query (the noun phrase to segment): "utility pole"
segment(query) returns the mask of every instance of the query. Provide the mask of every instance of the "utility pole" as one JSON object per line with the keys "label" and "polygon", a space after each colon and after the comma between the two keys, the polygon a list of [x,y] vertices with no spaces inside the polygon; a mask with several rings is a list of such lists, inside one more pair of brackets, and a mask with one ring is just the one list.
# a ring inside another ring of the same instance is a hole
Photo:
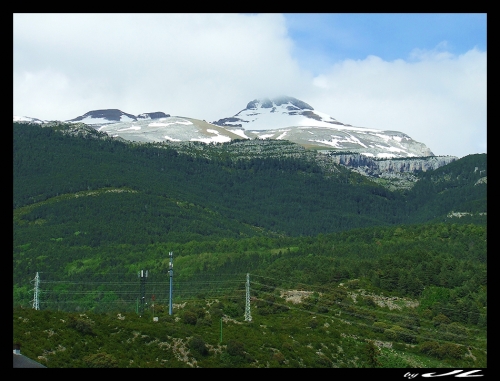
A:
{"label": "utility pole", "polygon": [[173,303],[172,299],[173,287],[173,252],[169,252],[170,262],[169,270],[170,276],[170,283],[169,302],[169,315],[172,315],[172,309]]}
{"label": "utility pole", "polygon": [[155,294],[154,296],[155,289],[153,289],[153,294],[151,298],[152,302],[153,316],[153,320],[155,316],[154,310]]}
{"label": "utility pole", "polygon": [[249,322],[252,321],[250,306],[250,284],[249,275],[247,272],[246,285],[246,302],[244,320]]}
{"label": "utility pole", "polygon": [[140,309],[141,313],[140,315],[141,317],[144,313],[145,297],[145,285],[148,274],[148,271],[141,270],[138,274],[140,278],[140,294],[141,299],[140,301],[141,305]]}
{"label": "utility pole", "polygon": [[39,274],[37,271],[34,281],[34,293],[33,306],[32,304],[33,309],[38,310],[39,310],[39,285],[40,281]]}

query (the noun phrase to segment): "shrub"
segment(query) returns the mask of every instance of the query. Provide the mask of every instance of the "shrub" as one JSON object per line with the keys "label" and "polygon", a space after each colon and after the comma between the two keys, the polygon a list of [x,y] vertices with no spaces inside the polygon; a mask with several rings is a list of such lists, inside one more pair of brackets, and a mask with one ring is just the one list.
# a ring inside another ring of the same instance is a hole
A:
{"label": "shrub", "polygon": [[448,324],[446,328],[448,332],[452,333],[453,334],[466,337],[468,335],[468,331],[466,327],[457,322],[453,322],[449,324]]}
{"label": "shrub", "polygon": [[74,329],[83,334],[94,335],[94,333],[92,329],[92,324],[90,321],[86,320],[76,317],[74,315],[69,317],[68,322],[68,326]]}
{"label": "shrub", "polygon": [[192,350],[197,352],[203,356],[207,356],[209,352],[205,342],[204,341],[200,336],[195,336],[190,340],[189,347]]}
{"label": "shrub", "polygon": [[244,309],[238,305],[234,303],[231,303],[225,306],[224,307],[224,313],[229,316],[229,317],[234,318],[240,317],[244,315]]}
{"label": "shrub", "polygon": [[462,358],[466,350],[465,348],[466,347],[451,343],[444,343],[440,345],[436,342],[430,341],[432,342],[425,342],[420,345],[420,350],[421,352],[437,358],[439,359],[443,359],[447,357],[458,359]]}
{"label": "shrub", "polygon": [[204,318],[206,314],[205,310],[202,308],[195,308],[191,310],[193,311],[192,312],[196,314],[199,319]]}
{"label": "shrub", "polygon": [[226,349],[229,354],[233,356],[240,356],[244,357],[245,356],[244,351],[244,344],[238,341],[234,340],[230,340],[227,345],[227,349]]}
{"label": "shrub", "polygon": [[433,356],[436,354],[439,348],[439,344],[437,342],[433,341],[427,341],[420,344],[420,352]]}
{"label": "shrub", "polygon": [[321,368],[330,368],[333,366],[333,362],[327,357],[323,355],[319,355],[315,358],[314,363],[314,367]]}
{"label": "shrub", "polygon": [[445,315],[443,314],[439,314],[432,319],[433,321],[434,326],[439,326],[444,324],[448,324],[452,321]]}
{"label": "shrub", "polygon": [[397,340],[398,336],[397,332],[397,328],[401,328],[397,326],[393,326],[392,328],[386,329],[385,329],[384,333],[385,337],[389,340]]}
{"label": "shrub", "polygon": [[238,366],[242,363],[252,361],[252,358],[247,355],[244,350],[244,346],[241,342],[234,340],[230,340],[227,345],[226,351],[221,354],[220,358],[223,365],[234,367]]}
{"label": "shrub", "polygon": [[199,318],[197,321],[196,325],[199,326],[211,326],[213,322],[212,323],[212,319],[208,317],[203,317],[205,318]]}
{"label": "shrub", "polygon": [[285,351],[293,351],[293,346],[292,344],[288,342],[284,342],[282,345],[282,349]]}
{"label": "shrub", "polygon": [[223,312],[221,308],[221,307],[212,306],[209,311],[210,315],[215,319],[219,319],[223,316]]}
{"label": "shrub", "polygon": [[196,314],[190,311],[185,311],[183,315],[183,321],[185,324],[196,325],[198,318]]}
{"label": "shrub", "polygon": [[364,303],[366,306],[371,307],[377,307],[377,306],[373,298],[368,296],[366,296],[361,299]]}
{"label": "shrub", "polygon": [[346,284],[346,286],[350,289],[355,289],[359,288],[359,280],[357,279],[352,279],[354,280],[349,280]]}
{"label": "shrub", "polygon": [[382,333],[387,329],[391,327],[386,323],[384,322],[374,322],[372,326],[372,328],[374,332]]}
{"label": "shrub", "polygon": [[101,353],[92,354],[84,357],[83,360],[89,368],[117,368],[118,366],[117,360],[111,355],[104,352],[99,352]]}
{"label": "shrub", "polygon": [[393,325],[390,329],[386,329],[384,332],[385,336],[390,340],[401,341],[408,343],[412,343],[416,342],[416,338],[412,332],[397,325]]}
{"label": "shrub", "polygon": [[381,364],[379,360],[378,361],[379,350],[378,348],[374,343],[372,340],[368,341],[364,348],[364,354],[366,358],[367,364],[372,368],[379,367]]}
{"label": "shrub", "polygon": [[280,365],[284,363],[285,361],[286,360],[284,355],[280,352],[273,353],[272,360],[275,361],[280,364]]}
{"label": "shrub", "polygon": [[336,290],[335,288],[331,294],[331,300],[332,298],[334,302],[341,302],[345,301],[348,297],[347,291],[341,288],[337,288]]}
{"label": "shrub", "polygon": [[445,357],[449,357],[457,359],[460,359],[464,355],[466,350],[464,346],[459,345],[451,343],[445,343],[440,346],[439,351],[443,358]]}
{"label": "shrub", "polygon": [[329,311],[329,309],[327,307],[323,306],[318,306],[318,309],[317,309],[319,313],[328,313]]}
{"label": "shrub", "polygon": [[431,310],[428,308],[426,308],[426,309],[422,311],[422,317],[425,319],[431,319],[433,314]]}

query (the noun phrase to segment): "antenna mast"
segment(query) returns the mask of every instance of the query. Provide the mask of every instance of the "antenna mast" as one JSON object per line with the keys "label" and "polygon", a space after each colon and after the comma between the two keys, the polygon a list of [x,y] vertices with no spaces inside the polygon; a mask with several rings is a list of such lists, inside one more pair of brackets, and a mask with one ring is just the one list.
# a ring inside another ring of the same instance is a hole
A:
{"label": "antenna mast", "polygon": [[140,278],[140,289],[141,299],[140,301],[141,305],[140,304],[141,317],[144,313],[145,297],[145,286],[146,280],[148,276],[148,271],[141,270],[138,274]]}
{"label": "antenna mast", "polygon": [[170,267],[169,271],[170,275],[170,286],[169,305],[169,315],[172,315],[172,306],[173,304],[172,297],[173,289],[172,291],[173,286],[172,281],[173,283],[173,252],[169,252],[170,262]]}

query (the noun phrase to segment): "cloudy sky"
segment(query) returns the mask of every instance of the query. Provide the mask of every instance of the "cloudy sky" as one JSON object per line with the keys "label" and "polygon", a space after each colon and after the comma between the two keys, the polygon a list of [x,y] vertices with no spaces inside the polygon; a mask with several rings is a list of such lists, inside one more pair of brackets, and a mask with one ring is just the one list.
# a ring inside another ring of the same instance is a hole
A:
{"label": "cloudy sky", "polygon": [[235,115],[252,99],[285,95],[298,98],[341,122],[355,126],[400,131],[425,144],[437,155],[462,156],[486,152],[486,14],[215,14],[13,14],[13,115],[50,120],[69,120],[92,110],[115,108],[135,115],[146,112],[162,111],[169,114],[213,121]]}

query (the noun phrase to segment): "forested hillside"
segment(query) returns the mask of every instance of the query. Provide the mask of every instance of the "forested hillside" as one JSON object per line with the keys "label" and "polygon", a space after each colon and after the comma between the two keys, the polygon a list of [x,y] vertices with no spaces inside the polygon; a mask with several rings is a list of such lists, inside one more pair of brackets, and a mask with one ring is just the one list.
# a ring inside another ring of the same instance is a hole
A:
{"label": "forested hillside", "polygon": [[[43,126],[14,122],[13,272],[14,336],[32,357],[45,356],[44,364],[55,367],[93,367],[103,356],[118,366],[227,366],[355,367],[360,366],[485,367],[486,359],[487,290],[486,285],[486,155],[470,155],[436,170],[421,173],[412,189],[393,192],[342,166],[326,166],[302,155],[242,155],[221,145],[176,149],[174,145],[136,144],[112,139],[95,131],[69,135],[69,125]],[[143,342],[165,341],[165,335],[185,341],[197,362],[179,360],[172,351],[153,350],[165,362],[145,360],[148,354],[134,346],[128,359],[118,344],[143,331],[150,338]],[[89,346],[64,352],[55,351],[57,339],[27,336],[26,332],[49,330],[50,312],[67,323],[51,322],[60,344],[66,347],[74,340],[89,342]],[[244,323],[246,273],[250,278],[254,325],[239,332],[235,327]],[[148,322],[140,320],[139,270],[149,270],[146,288]],[[217,349],[219,319],[233,319],[233,341]],[[174,252],[174,299],[178,319],[169,315],[169,252]],[[112,345],[101,340],[114,329],[117,314],[127,314],[126,325],[111,332],[121,338]],[[39,273],[39,311],[31,312],[35,273]],[[307,294],[299,306],[287,299],[287,293],[297,289]],[[154,314],[161,316],[163,337],[152,335]],[[404,359],[388,352],[381,343],[391,343],[397,352],[416,354]],[[287,341],[307,326],[311,336]],[[270,340],[255,339],[259,325]],[[93,313],[94,327],[78,314]],[[335,345],[341,346],[346,354],[340,355]],[[392,309],[390,302],[406,306]],[[323,348],[325,356],[312,354]],[[42,321],[32,313],[44,313]],[[53,357],[42,354],[54,350]],[[259,353],[265,347],[266,358]]]}
{"label": "forested hillside", "polygon": [[[292,157],[262,157],[240,160],[224,157],[211,160],[182,154],[166,146],[126,143],[111,139],[97,139],[91,136],[79,137],[64,135],[53,128],[14,123],[14,208],[30,205],[62,195],[85,191],[98,191],[104,188],[125,189],[136,192],[116,193],[105,201],[115,212],[121,210],[135,197],[142,209],[132,211],[136,218],[153,220],[163,214],[160,209],[173,203],[193,205],[223,218],[289,235],[311,235],[368,226],[443,220],[449,212],[465,209],[483,222],[478,213],[486,213],[486,183],[475,183],[486,174],[486,155],[472,155],[451,164],[455,172],[448,174],[443,167],[434,175],[441,179],[439,184],[426,173],[413,189],[405,195],[399,192],[392,192],[345,168],[336,165],[337,172],[327,177],[318,164]],[[82,208],[65,198],[63,202],[51,203],[50,209],[57,208],[49,224],[57,224],[57,219],[66,214],[64,207],[80,212]],[[22,218],[46,220],[46,206],[29,212]],[[155,221],[155,225],[165,232],[174,225]],[[78,202],[90,203],[99,202],[96,197],[86,197]],[[99,215],[105,220],[113,217],[104,209]],[[142,194],[151,199],[150,204],[141,199]],[[120,241],[130,234],[121,234]],[[117,204],[112,208],[113,198]],[[481,170],[473,171],[479,165]]]}

